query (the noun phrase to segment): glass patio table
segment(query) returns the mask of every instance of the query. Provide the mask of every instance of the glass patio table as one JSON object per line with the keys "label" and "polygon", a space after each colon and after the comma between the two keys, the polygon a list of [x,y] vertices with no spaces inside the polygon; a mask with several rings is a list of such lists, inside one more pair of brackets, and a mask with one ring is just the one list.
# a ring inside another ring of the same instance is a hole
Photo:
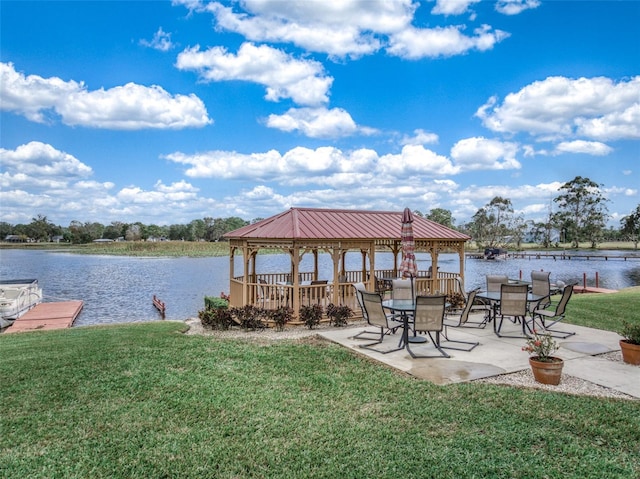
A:
{"label": "glass patio table", "polygon": [[[501,292],[493,291],[480,291],[476,294],[476,298],[487,300],[490,304],[487,321],[494,321],[494,332],[496,327],[495,324],[495,320],[499,303],[501,298]],[[534,294],[529,291],[527,293],[527,303],[535,303],[546,297],[546,296]],[[524,323],[523,326],[523,333],[526,335],[524,331]],[[531,310],[527,307],[527,311]]]}
{"label": "glass patio table", "polygon": [[409,334],[409,316],[415,309],[415,301],[410,299],[389,299],[382,302],[382,307],[391,311],[399,313],[403,323],[403,333],[398,346],[405,346],[409,343],[424,343],[428,341],[425,337],[415,335],[410,337]]}

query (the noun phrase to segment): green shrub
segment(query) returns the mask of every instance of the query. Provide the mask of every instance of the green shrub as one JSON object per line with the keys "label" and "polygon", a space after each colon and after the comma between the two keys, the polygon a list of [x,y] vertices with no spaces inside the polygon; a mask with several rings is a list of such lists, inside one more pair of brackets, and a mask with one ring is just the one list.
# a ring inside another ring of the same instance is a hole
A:
{"label": "green shrub", "polygon": [[229,309],[225,307],[216,307],[212,308],[207,308],[198,312],[198,316],[204,328],[219,330],[228,330],[234,323]]}
{"label": "green shrub", "polygon": [[319,324],[322,317],[323,311],[323,307],[319,304],[314,304],[310,306],[303,305],[300,309],[299,314],[300,318],[309,329],[312,329]]}
{"label": "green shrub", "polygon": [[338,327],[347,325],[348,319],[354,315],[353,312],[349,306],[343,305],[337,306],[332,303],[327,306],[327,315],[330,319],[330,323]]}
{"label": "green shrub", "polygon": [[227,308],[230,302],[226,299],[221,297],[205,296],[204,299],[205,309],[218,308]]}
{"label": "green shrub", "polygon": [[236,318],[238,323],[246,330],[266,329],[266,326],[263,320],[267,314],[263,308],[259,308],[253,305],[246,305],[242,307],[235,307],[230,309],[231,314]]}
{"label": "green shrub", "polygon": [[268,311],[268,318],[274,323],[277,330],[282,331],[284,328],[285,324],[293,319],[293,309],[286,306],[282,306],[276,309]]}

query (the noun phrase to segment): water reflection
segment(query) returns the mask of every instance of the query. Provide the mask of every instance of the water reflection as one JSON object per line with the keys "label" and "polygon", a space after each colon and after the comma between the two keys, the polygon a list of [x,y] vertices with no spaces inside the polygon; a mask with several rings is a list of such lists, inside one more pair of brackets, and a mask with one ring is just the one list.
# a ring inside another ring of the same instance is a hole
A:
{"label": "water reflection", "polygon": [[[84,308],[75,325],[99,324],[157,320],[161,319],[151,302],[154,294],[167,304],[166,318],[180,320],[195,316],[202,307],[204,295],[219,295],[221,291],[229,292],[229,257],[209,258],[142,258],[71,254],[57,252],[14,250],[0,250],[0,279],[23,278],[37,278],[43,290],[47,301],[78,299],[84,301]],[[505,274],[511,277],[529,278],[532,270],[551,271],[551,281],[578,281],[581,285],[585,274],[588,286],[595,286],[595,277],[598,272],[600,287],[614,289],[640,285],[640,260],[592,260],[514,259],[491,261],[469,259],[465,263],[466,288],[483,287],[486,274]],[[290,269],[290,256],[283,254],[258,255],[256,263],[258,272],[284,272]],[[440,271],[459,272],[458,254],[442,254],[439,259]],[[332,280],[333,268],[329,255],[322,253],[319,257],[320,278]],[[391,269],[393,265],[392,253],[381,253],[376,256],[376,269]],[[347,269],[358,270],[362,268],[362,256],[355,251],[346,255]],[[313,255],[305,255],[301,263],[301,271],[313,271]],[[417,258],[420,270],[427,270],[430,264],[430,256],[418,253]],[[630,255],[629,252],[607,251],[608,256]],[[236,272],[243,271],[241,257],[236,262]]]}

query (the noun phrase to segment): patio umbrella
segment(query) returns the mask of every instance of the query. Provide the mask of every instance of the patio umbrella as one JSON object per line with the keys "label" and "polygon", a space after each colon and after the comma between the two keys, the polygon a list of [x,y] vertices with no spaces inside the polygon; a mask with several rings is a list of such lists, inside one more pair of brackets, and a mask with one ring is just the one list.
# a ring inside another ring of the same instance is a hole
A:
{"label": "patio umbrella", "polygon": [[417,273],[417,266],[415,256],[415,243],[413,233],[413,216],[409,208],[405,208],[402,216],[401,233],[401,241],[402,261],[399,270],[401,277],[404,278],[408,277],[413,278]]}

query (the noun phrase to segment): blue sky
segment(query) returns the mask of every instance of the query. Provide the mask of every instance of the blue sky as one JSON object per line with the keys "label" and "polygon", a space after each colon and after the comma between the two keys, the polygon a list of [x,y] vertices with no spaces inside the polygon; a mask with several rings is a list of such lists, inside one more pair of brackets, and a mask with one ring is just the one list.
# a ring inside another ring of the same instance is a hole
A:
{"label": "blue sky", "polygon": [[640,7],[638,1],[443,0],[419,2],[407,0],[322,1],[246,0],[227,2],[184,0],[179,1],[1,2],[0,103],[0,222],[27,223],[39,213],[64,227],[74,220],[107,223],[117,221],[167,225],[208,217],[268,217],[292,206],[400,210],[406,206],[425,213],[434,208],[451,209],[457,225],[467,221],[496,195],[510,199],[516,212],[529,220],[544,220],[560,185],[580,175],[602,185],[614,227],[640,203],[640,42],[637,35]]}

